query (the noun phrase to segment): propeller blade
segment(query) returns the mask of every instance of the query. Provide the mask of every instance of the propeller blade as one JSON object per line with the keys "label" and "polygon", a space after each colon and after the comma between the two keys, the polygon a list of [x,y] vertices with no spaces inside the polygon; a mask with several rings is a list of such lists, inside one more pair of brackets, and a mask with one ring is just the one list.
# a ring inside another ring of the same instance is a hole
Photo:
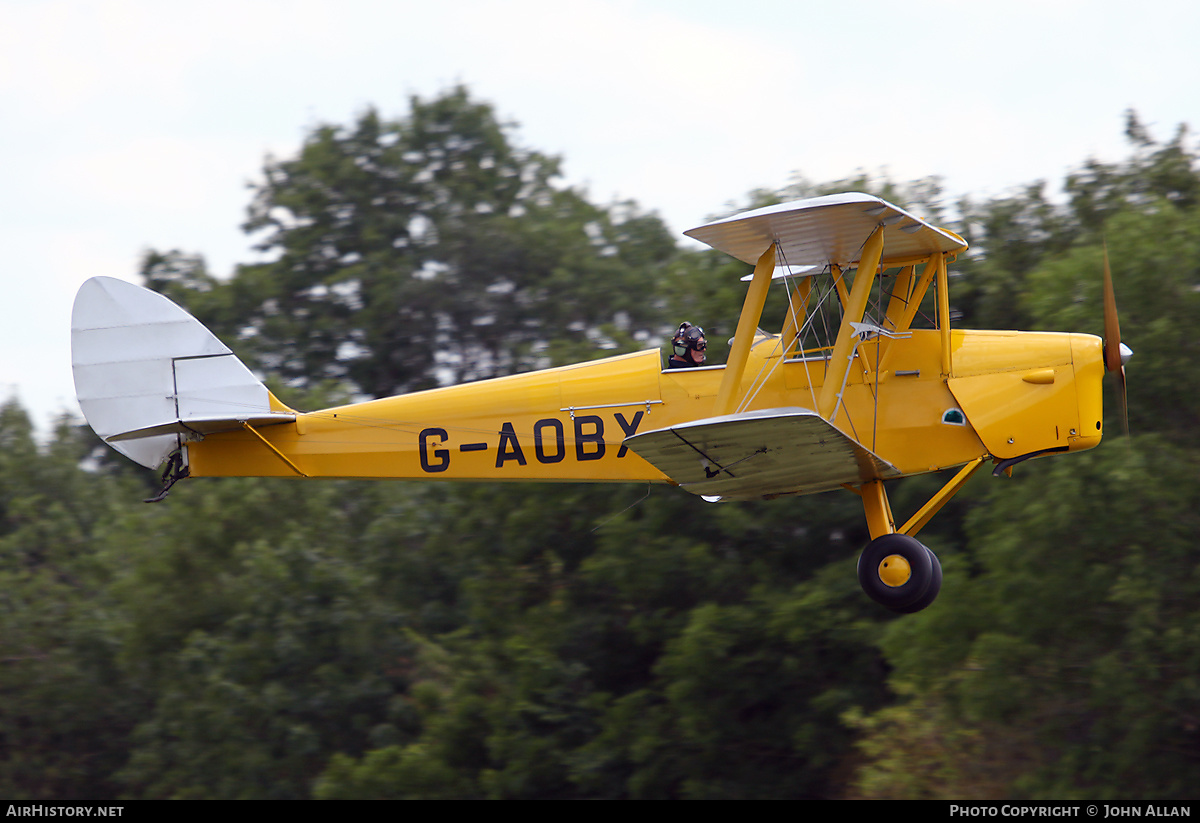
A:
{"label": "propeller blade", "polygon": [[1124,435],[1129,436],[1127,389],[1124,364],[1132,354],[1132,350],[1121,342],[1119,322],[1114,289],[1112,282],[1106,243],[1104,249],[1103,282],[1104,329],[1104,356],[1106,370],[1114,375],[1121,419]]}
{"label": "propeller blade", "polygon": [[1120,328],[1106,245],[1104,251],[1103,282],[1104,331],[1104,352],[1106,369],[1111,372],[1117,372],[1122,366]]}
{"label": "propeller blade", "polygon": [[1128,410],[1125,369],[1123,365],[1115,372],[1117,385],[1116,390],[1124,435],[1128,438],[1130,434],[1128,415]]}

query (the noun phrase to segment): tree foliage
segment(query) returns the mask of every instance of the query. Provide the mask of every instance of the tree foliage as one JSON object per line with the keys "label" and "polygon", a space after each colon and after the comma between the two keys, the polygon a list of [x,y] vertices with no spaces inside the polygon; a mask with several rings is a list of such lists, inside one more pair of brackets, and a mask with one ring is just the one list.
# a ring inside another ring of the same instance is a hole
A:
{"label": "tree foliage", "polygon": [[298,387],[324,380],[345,382],[361,393],[378,396],[527,370],[565,359],[585,359],[589,352],[628,346],[657,327],[659,312],[642,295],[654,292],[654,275],[675,249],[660,220],[627,203],[606,209],[591,204],[581,192],[558,186],[559,160],[516,145],[512,127],[500,121],[490,105],[473,100],[461,86],[433,100],[412,99],[408,116],[388,121],[370,108],[349,127],[326,125],[312,130],[296,159],[269,160],[244,224],[273,262],[243,266],[226,285],[204,275],[189,255],[150,253],[142,269],[149,283],[192,305],[216,331],[242,340],[239,348],[265,370]]}
{"label": "tree foliage", "polygon": [[[663,488],[222,480],[184,482],[160,505],[139,505],[149,479],[77,426],[63,424],[42,444],[15,403],[0,408],[0,791],[12,798],[213,798],[1189,797],[1200,752],[1200,578],[1197,574],[1197,402],[1191,334],[1200,313],[1200,183],[1186,129],[1162,145],[1130,114],[1130,157],[1118,163],[1087,162],[1067,176],[1061,199],[1040,182],[998,199],[945,206],[936,181],[807,183],[751,194],[751,204],[847,188],[875,190],[924,214],[957,214],[974,249],[954,266],[954,298],[966,325],[1099,331],[1101,251],[1106,240],[1128,344],[1132,439],[1108,438],[1098,451],[1021,465],[1013,478],[976,477],[921,535],[943,560],[944,592],[928,611],[895,619],[863,598],[854,579],[855,556],[867,539],[858,501],[846,493],[721,507]],[[714,254],[676,251],[657,219],[629,203],[602,207],[555,183],[557,160],[517,146],[514,129],[460,88],[387,120],[368,110],[353,125],[316,127],[296,158],[270,161],[246,223],[272,257],[219,281],[194,253],[150,251],[142,268],[148,282],[208,321],[295,405],[486,376],[638,345],[685,317],[708,327],[713,356],[736,322],[745,266]],[[912,512],[939,482],[922,476],[891,490],[898,516]]]}

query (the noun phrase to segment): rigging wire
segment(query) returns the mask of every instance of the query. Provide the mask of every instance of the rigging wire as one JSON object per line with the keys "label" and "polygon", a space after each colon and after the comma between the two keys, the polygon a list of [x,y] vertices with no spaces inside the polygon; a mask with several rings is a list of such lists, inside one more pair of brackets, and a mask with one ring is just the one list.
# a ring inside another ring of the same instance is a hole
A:
{"label": "rigging wire", "polygon": [[589,533],[594,533],[604,526],[611,522],[621,515],[645,501],[649,496],[651,488],[651,483],[646,483],[646,490],[642,497],[632,503],[628,506],[612,515],[608,518],[595,526]]}

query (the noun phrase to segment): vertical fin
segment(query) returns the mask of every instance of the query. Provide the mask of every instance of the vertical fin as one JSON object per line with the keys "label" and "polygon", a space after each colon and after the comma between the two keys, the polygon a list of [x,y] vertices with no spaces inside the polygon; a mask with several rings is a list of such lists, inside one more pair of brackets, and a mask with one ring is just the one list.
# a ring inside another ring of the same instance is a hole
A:
{"label": "vertical fin", "polygon": [[165,296],[115,278],[99,277],[85,281],[77,294],[72,313],[72,364],[77,396],[84,415],[96,434],[124,455],[147,468],[157,467],[181,446],[181,432],[240,426],[236,421],[247,419],[283,421],[292,418],[244,364],[200,322]]}

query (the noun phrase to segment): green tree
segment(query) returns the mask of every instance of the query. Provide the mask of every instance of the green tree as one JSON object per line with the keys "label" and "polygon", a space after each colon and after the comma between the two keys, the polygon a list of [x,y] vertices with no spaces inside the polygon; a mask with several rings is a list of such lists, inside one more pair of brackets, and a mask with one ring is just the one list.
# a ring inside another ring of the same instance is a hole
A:
{"label": "green tree", "polygon": [[27,414],[13,401],[0,408],[0,792],[11,799],[113,797],[118,789],[111,776],[124,759],[127,734],[144,706],[143,695],[122,687],[117,658],[119,647],[108,593],[111,571],[96,555],[97,538],[111,528],[120,496],[137,494],[137,487],[124,479],[80,468],[95,440],[62,420],[47,445],[37,444]]}
{"label": "green tree", "polygon": [[404,735],[405,707],[396,700],[406,686],[411,644],[405,639],[406,607],[381,598],[376,569],[363,561],[357,545],[394,488],[350,483],[307,484],[244,479],[201,485],[152,508],[135,538],[125,534],[120,544],[127,570],[110,589],[123,617],[119,629],[124,670],[151,690],[154,701],[130,737],[128,762],[117,776],[134,796],[188,798],[298,798],[307,796],[310,784],[334,752],[358,753]]}
{"label": "green tree", "polygon": [[[1060,225],[1059,239],[1009,272],[1024,271],[1013,285],[1016,310],[1034,327],[1101,333],[1102,233],[1112,261],[1124,338],[1136,353],[1128,368],[1132,440],[1121,439],[1111,392],[1106,398],[1107,440],[1094,452],[1022,465],[1013,480],[973,484],[960,497],[961,530],[941,553],[946,583],[935,609],[891,624],[883,636],[899,704],[870,714],[848,713],[847,720],[861,730],[864,761],[858,772],[855,794],[874,797],[1188,797],[1199,752],[1193,720],[1200,674],[1195,633],[1185,628],[1195,623],[1197,501],[1194,479],[1200,460],[1195,434],[1200,392],[1189,372],[1177,370],[1195,351],[1189,332],[1197,320],[1200,267],[1196,246],[1200,215],[1189,196],[1196,162],[1181,137],[1160,148],[1131,114],[1128,133],[1135,147],[1129,161],[1102,167],[1094,162],[1067,180],[1073,203],[1041,226]],[[971,275],[986,271],[992,246],[984,242],[984,261]]]}
{"label": "green tree", "polygon": [[297,158],[269,161],[244,225],[274,262],[240,267],[230,283],[216,284],[193,255],[151,252],[143,264],[143,275],[151,285],[164,285],[195,308],[197,314],[262,368],[295,386],[330,379],[377,396],[519,371],[632,346],[658,327],[658,314],[652,300],[654,272],[675,253],[661,221],[626,202],[607,209],[590,204],[581,192],[558,186],[559,160],[516,145],[511,126],[500,121],[490,105],[476,101],[460,86],[430,101],[413,98],[409,115],[391,122],[369,109],[351,127],[322,126],[312,131]]}
{"label": "green tree", "polygon": [[[1191,331],[1200,321],[1200,221],[1195,210],[1184,210],[1164,200],[1155,200],[1141,210],[1129,210],[1111,217],[1107,225],[1107,247],[1112,269],[1123,339],[1136,353],[1127,366],[1130,423],[1133,431],[1169,434],[1179,445],[1198,446],[1200,379],[1192,369],[1175,369],[1177,362],[1192,362],[1200,356],[1200,345]],[[1033,328],[1064,329],[1103,334],[1101,286],[1102,248],[1088,244],[1047,262],[1030,274],[1024,302],[1034,319]],[[1120,432],[1115,397],[1110,392],[1106,406],[1108,432]]]}
{"label": "green tree", "polygon": [[[1143,435],[1132,449],[1120,446],[1063,460],[1030,464],[1021,482],[993,485],[970,519],[967,551],[942,557],[947,585],[935,611],[892,624],[885,639],[897,689],[911,696],[909,713],[882,712],[866,738],[874,755],[859,787],[875,796],[892,796],[899,789],[924,796],[1057,797],[1187,797],[1199,751],[1190,721],[1200,677],[1195,633],[1184,628],[1195,623],[1196,575],[1179,572],[1195,565],[1191,534],[1197,525],[1192,462],[1181,464],[1162,440]],[[958,742],[944,749],[925,745],[928,738]],[[936,730],[926,728],[930,717],[939,718]]]}
{"label": "green tree", "polygon": [[[854,580],[853,557],[867,540],[859,502],[847,494],[714,507],[677,490],[611,486],[438,485],[261,480],[187,481],[156,507],[137,504],[150,480],[83,431],[63,425],[44,446],[14,403],[0,409],[0,787],[10,797],[953,797],[1188,796],[1197,759],[1200,644],[1196,631],[1197,396],[1190,370],[1200,274],[1194,155],[1184,130],[1161,145],[1130,115],[1131,158],[1111,165],[1090,161],[1068,178],[1066,203],[1039,184],[961,209],[972,252],[955,264],[954,299],[968,324],[1099,331],[1100,236],[1107,237],[1126,339],[1137,353],[1129,368],[1132,442],[1109,439],[1098,451],[1020,465],[1013,479],[975,478],[921,536],[941,556],[946,586],[933,608],[898,619],[863,599]],[[518,146],[490,107],[457,88],[390,122],[369,110],[350,125],[315,128],[297,158],[270,162],[247,222],[272,257],[220,282],[195,253],[151,251],[142,264],[147,282],[200,315],[265,371],[280,395],[300,407],[536,367],[644,344],[685,318],[708,328],[714,360],[735,325],[748,266],[715,253],[677,253],[658,219],[627,203],[601,208],[556,183],[557,160]],[[751,203],[862,188],[936,218],[943,206],[936,180],[902,186],[865,179],[754,192]],[[897,483],[891,502],[903,518],[938,484],[928,476]],[[783,315],[782,295],[772,295],[766,323]]]}
{"label": "green tree", "polygon": [[423,639],[417,657],[418,680],[412,691],[424,727],[417,740],[331,761],[316,790],[323,797],[375,796],[586,797],[812,796],[832,794],[831,777],[852,743],[838,717],[853,704],[882,700],[881,660],[870,639],[870,605],[861,599],[844,550],[854,538],[837,534],[847,519],[842,500],[798,501],[801,510],[764,504],[758,507],[712,506],[687,496],[655,491],[624,514],[613,515],[637,499],[630,490],[556,485],[535,496],[511,487],[465,489],[461,505],[447,510],[446,545],[466,546],[463,554],[487,559],[462,588],[468,619],[458,631]]}

